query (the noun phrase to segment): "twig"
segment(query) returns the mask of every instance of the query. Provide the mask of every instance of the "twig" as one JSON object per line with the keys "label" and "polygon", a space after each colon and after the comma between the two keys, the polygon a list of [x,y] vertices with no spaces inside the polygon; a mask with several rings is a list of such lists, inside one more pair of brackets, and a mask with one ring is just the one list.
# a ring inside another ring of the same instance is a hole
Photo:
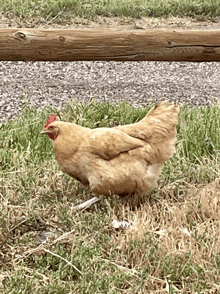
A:
{"label": "twig", "polygon": [[119,265],[118,264],[107,259],[103,259],[102,257],[101,261],[102,260],[113,265],[117,267],[121,270],[128,273],[133,275],[137,277],[136,272],[137,274],[137,270],[133,269],[134,270],[130,269],[129,269],[123,266]]}
{"label": "twig", "polygon": [[75,232],[75,229],[72,230],[68,232],[63,234],[53,241],[50,245],[51,246],[55,245],[56,243],[64,239],[69,235]]}
{"label": "twig", "polygon": [[[25,255],[26,257],[36,252],[43,251],[52,255],[61,259],[67,263],[67,264],[71,266],[81,275],[82,275],[82,272],[74,265],[66,259],[59,255],[43,247],[43,244],[42,244],[37,247],[38,248],[31,249],[23,253],[23,257]],[[21,256],[20,256],[16,258],[15,261],[19,259],[20,259]]]}
{"label": "twig", "polygon": [[34,271],[35,273],[43,278],[43,281],[49,281],[49,278],[45,275],[41,273],[36,270],[31,269],[26,267],[20,266],[16,267],[19,269],[22,269],[32,274],[33,274]]}
{"label": "twig", "polygon": [[42,248],[40,249],[52,255],[61,259],[67,263],[67,264],[71,266],[81,275],[82,275],[82,272],[74,265],[66,259],[59,255],[54,253],[49,250],[45,248]]}

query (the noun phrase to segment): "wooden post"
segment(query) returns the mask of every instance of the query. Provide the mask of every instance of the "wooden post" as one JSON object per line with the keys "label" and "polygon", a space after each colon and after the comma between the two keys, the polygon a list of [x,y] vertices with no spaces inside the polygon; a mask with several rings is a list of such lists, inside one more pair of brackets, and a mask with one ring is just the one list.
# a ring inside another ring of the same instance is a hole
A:
{"label": "wooden post", "polygon": [[79,30],[51,30],[29,29],[24,28],[18,29],[0,29],[0,61],[77,61],[82,60],[86,61],[90,60],[117,61],[186,61],[194,62],[211,61],[220,61],[220,30],[203,31],[199,30],[195,31],[187,30],[168,31],[160,30],[138,30],[128,31],[106,30],[91,30],[87,29]]}

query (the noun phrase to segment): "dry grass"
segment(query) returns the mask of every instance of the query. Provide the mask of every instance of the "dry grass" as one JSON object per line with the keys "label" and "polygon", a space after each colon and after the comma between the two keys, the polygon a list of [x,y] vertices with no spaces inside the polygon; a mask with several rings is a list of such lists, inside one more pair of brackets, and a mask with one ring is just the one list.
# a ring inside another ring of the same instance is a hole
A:
{"label": "dry grass", "polygon": [[[181,201],[176,201],[172,194],[173,189],[172,185],[165,186],[153,194],[150,200],[145,203],[137,211],[132,211],[127,207],[122,206],[116,201],[113,207],[105,198],[100,205],[88,212],[73,213],[67,198],[63,200],[62,206],[57,200],[54,204],[40,205],[36,204],[44,194],[44,188],[40,189],[39,194],[25,203],[19,205],[16,200],[16,194],[8,188],[8,196],[10,193],[10,202],[1,202],[4,207],[4,229],[1,233],[1,262],[0,289],[6,293],[31,293],[31,288],[25,290],[24,283],[31,278],[36,282],[31,284],[37,293],[47,293],[55,274],[58,269],[53,268],[53,262],[62,267],[65,273],[63,278],[59,276],[59,280],[68,285],[66,293],[88,293],[94,287],[96,293],[218,293],[220,286],[219,272],[220,268],[220,200],[220,179],[207,185],[187,185]],[[99,276],[112,275],[112,281],[108,281],[102,289],[89,284],[82,286],[82,281],[89,275]],[[112,219],[126,220],[131,224],[132,228],[113,230],[111,223]],[[94,250],[96,254],[87,256],[86,249]],[[118,289],[114,284],[117,284],[116,276],[120,277]],[[57,292],[52,290],[48,293],[62,293],[63,289]],[[76,195],[79,191],[79,186],[75,184]],[[115,288],[114,292],[109,292],[111,287]],[[73,283],[79,284],[74,290]],[[77,258],[77,252],[81,252],[81,256]],[[13,283],[13,276],[18,286]],[[61,182],[57,186],[63,186]],[[23,284],[20,279],[24,279]]]}
{"label": "dry grass", "polygon": [[[199,285],[205,284],[208,292],[220,289],[219,280],[219,264],[220,242],[219,238],[220,232],[220,181],[217,180],[208,185],[197,187],[193,186],[186,189],[186,194],[182,202],[176,202],[167,195],[170,191],[165,188],[158,192],[158,196],[153,197],[149,203],[143,205],[141,209],[135,212],[125,211],[123,216],[133,225],[133,229],[127,229],[126,233],[112,238],[112,242],[116,247],[120,253],[117,257],[117,262],[122,263],[124,267],[132,269],[135,271],[146,271],[148,274],[142,286],[143,293],[160,289],[159,293],[168,293],[167,288],[170,283],[174,290],[183,293],[192,293],[192,284]],[[134,246],[128,246],[129,243]]]}

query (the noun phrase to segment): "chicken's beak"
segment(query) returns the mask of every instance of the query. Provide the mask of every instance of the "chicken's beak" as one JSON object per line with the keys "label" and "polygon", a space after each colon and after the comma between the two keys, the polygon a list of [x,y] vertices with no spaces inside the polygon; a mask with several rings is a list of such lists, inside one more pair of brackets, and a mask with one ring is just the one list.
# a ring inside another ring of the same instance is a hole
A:
{"label": "chicken's beak", "polygon": [[45,128],[40,134],[42,135],[47,134],[48,134],[48,132]]}

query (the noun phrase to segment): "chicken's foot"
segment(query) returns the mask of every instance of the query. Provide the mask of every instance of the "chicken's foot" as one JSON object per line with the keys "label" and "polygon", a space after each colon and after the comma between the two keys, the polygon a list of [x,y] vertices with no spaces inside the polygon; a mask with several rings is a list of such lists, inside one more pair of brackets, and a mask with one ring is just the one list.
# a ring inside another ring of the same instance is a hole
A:
{"label": "chicken's foot", "polygon": [[88,209],[90,206],[100,201],[101,200],[97,197],[93,197],[93,198],[86,201],[78,205],[71,208],[71,210],[76,211]]}

